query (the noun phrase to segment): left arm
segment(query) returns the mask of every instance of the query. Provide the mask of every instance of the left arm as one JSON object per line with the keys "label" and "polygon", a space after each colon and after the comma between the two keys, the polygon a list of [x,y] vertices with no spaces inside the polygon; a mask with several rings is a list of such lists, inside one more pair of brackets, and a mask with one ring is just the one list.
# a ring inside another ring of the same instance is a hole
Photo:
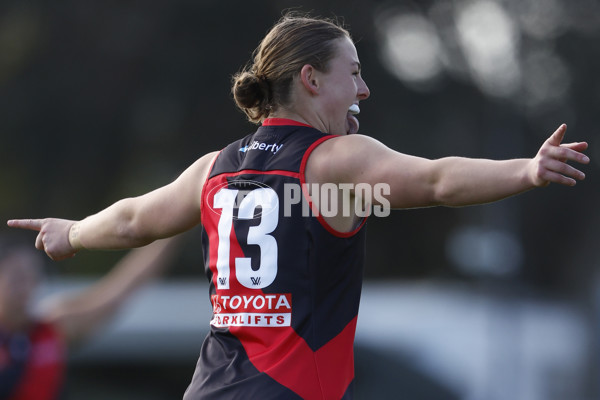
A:
{"label": "left arm", "polygon": [[585,180],[585,174],[567,163],[569,160],[585,164],[589,163],[589,158],[582,152],[589,146],[584,142],[561,144],[566,130],[566,125],[562,124],[543,144],[534,158],[528,159],[496,160],[449,157],[432,161],[435,172],[433,175],[437,185],[436,203],[442,205],[461,206],[486,203],[496,201],[538,187],[543,187],[552,183],[556,183],[568,186],[575,186],[577,180]]}
{"label": "left arm", "polygon": [[411,208],[443,205],[448,206],[463,206],[493,202],[538,187],[546,186],[551,182],[571,186],[586,177],[583,173],[566,162],[573,161],[584,164],[589,163],[589,158],[581,152],[588,148],[585,142],[561,144],[567,127],[563,124],[543,143],[536,156],[530,159],[495,160],[458,157],[448,157],[432,160],[399,153],[387,147],[375,139],[360,135],[345,136],[326,141],[314,151],[307,167],[307,174],[314,182],[355,183],[366,183],[372,186],[382,183],[389,185],[390,194],[385,196],[393,208]]}

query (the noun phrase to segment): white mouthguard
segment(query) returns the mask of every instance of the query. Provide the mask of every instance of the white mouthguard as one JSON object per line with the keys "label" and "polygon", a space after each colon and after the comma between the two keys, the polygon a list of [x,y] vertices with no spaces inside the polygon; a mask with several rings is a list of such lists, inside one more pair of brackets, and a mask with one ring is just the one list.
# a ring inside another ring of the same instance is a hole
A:
{"label": "white mouthguard", "polygon": [[348,110],[351,114],[358,114],[360,113],[360,109],[358,105],[356,104],[354,104],[350,106]]}

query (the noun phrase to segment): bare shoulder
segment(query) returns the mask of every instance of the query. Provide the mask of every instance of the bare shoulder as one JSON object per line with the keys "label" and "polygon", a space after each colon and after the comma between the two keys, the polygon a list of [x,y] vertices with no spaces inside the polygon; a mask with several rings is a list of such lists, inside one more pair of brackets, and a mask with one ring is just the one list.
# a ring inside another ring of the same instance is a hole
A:
{"label": "bare shoulder", "polygon": [[317,182],[350,182],[360,175],[366,166],[372,166],[374,162],[387,154],[394,152],[379,141],[369,136],[355,134],[355,135],[340,136],[326,141],[319,145],[312,153],[309,158],[306,170],[307,180]]}
{"label": "bare shoulder", "polygon": [[353,151],[358,151],[366,146],[370,147],[377,146],[384,146],[381,142],[369,136],[357,134],[349,135],[338,136],[332,139],[326,141],[318,147],[321,148],[327,148],[327,146],[340,150]]}
{"label": "bare shoulder", "polygon": [[196,182],[194,186],[199,184],[201,188],[202,187],[210,170],[210,169],[219,153],[219,151],[215,151],[206,154],[197,160],[182,173],[176,181],[186,181],[186,183],[191,183],[190,181]]}
{"label": "bare shoulder", "polygon": [[194,172],[195,174],[199,174],[206,175],[220,151],[215,151],[206,154],[194,162],[190,167]]}
{"label": "bare shoulder", "polygon": [[172,199],[177,198],[179,204],[189,204],[192,208],[197,206],[200,200],[203,187],[209,173],[211,167],[219,152],[215,151],[207,154],[198,159],[177,177],[174,181],[158,190],[156,196],[162,199]]}

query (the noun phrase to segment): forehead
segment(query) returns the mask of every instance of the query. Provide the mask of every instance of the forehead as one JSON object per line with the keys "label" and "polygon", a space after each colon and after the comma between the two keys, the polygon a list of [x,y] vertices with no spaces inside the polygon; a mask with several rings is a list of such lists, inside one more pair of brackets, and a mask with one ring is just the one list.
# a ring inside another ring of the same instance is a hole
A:
{"label": "forehead", "polygon": [[340,63],[344,63],[348,65],[352,65],[359,64],[359,60],[356,48],[354,44],[350,38],[345,36],[345,37],[338,39],[336,45],[336,53],[334,58],[335,62]]}

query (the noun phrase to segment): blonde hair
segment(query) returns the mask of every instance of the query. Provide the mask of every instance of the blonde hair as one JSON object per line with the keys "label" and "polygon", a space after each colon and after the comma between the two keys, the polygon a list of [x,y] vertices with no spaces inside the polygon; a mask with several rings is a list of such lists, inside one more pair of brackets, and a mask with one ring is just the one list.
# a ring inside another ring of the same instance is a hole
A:
{"label": "blonde hair", "polygon": [[266,118],[281,105],[286,105],[289,101],[290,90],[292,81],[304,65],[308,64],[321,71],[327,72],[328,64],[335,54],[335,40],[345,37],[351,38],[349,32],[339,25],[336,21],[292,14],[286,14],[276,23],[264,38],[254,52],[252,63],[233,76],[232,93],[237,106],[245,113],[251,122],[258,123]]}

